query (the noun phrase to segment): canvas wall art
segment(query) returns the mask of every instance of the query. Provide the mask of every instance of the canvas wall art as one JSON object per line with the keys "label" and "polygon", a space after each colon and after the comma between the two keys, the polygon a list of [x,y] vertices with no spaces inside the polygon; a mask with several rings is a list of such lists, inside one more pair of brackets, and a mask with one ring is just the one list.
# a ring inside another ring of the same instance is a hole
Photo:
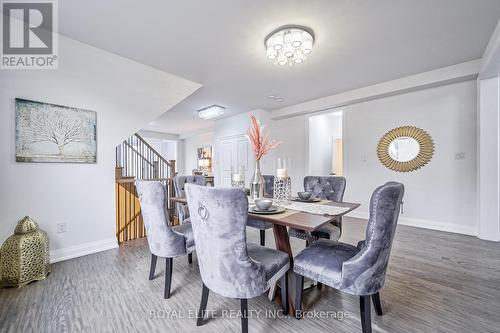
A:
{"label": "canvas wall art", "polygon": [[97,117],[96,112],[82,109],[39,102],[16,98],[15,102],[16,132],[16,162],[55,162],[78,163],[96,163],[97,157],[96,127]]}

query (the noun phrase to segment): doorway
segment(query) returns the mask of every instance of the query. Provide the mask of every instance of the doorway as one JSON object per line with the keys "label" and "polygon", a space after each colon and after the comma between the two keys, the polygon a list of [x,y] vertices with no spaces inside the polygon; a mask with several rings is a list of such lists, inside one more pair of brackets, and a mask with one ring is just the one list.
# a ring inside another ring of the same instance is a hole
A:
{"label": "doorway", "polygon": [[343,176],[343,152],[342,129],[343,111],[336,111],[312,116],[309,117],[309,174],[319,176],[334,175]]}

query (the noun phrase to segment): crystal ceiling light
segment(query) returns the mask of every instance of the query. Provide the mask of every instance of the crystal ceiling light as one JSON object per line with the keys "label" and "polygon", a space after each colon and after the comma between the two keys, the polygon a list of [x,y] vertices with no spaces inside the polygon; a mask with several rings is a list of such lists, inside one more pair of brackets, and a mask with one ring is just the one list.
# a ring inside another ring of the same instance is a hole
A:
{"label": "crystal ceiling light", "polygon": [[199,117],[205,120],[211,119],[219,116],[223,114],[224,114],[225,107],[224,107],[217,105],[212,105],[197,111]]}
{"label": "crystal ceiling light", "polygon": [[295,26],[284,26],[270,33],[265,39],[265,44],[267,52],[267,58],[276,64],[281,65],[287,65],[299,64],[305,61],[307,56],[312,52],[312,50],[314,39],[314,35],[311,29],[305,27]]}

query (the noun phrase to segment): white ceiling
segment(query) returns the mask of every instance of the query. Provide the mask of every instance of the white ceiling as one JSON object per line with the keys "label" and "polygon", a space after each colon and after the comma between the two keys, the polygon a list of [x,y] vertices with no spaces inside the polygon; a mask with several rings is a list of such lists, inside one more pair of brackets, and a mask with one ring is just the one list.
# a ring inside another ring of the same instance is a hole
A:
{"label": "white ceiling", "polygon": [[[200,120],[192,113],[196,110],[214,104],[227,106],[225,116],[260,108],[270,110],[325,96],[470,60],[480,58],[500,17],[500,0],[309,0],[305,1],[233,0],[190,0],[176,1],[154,0],[145,1],[129,0],[65,0],[59,2],[59,30],[64,35],[165,71],[203,84],[202,88],[153,122],[147,129],[173,133],[185,133],[211,127],[213,122]],[[285,24],[296,24],[310,27],[316,35],[315,47],[307,62],[299,66],[279,67],[266,60],[263,40],[268,33]],[[280,103],[266,97],[272,93],[286,100]]]}

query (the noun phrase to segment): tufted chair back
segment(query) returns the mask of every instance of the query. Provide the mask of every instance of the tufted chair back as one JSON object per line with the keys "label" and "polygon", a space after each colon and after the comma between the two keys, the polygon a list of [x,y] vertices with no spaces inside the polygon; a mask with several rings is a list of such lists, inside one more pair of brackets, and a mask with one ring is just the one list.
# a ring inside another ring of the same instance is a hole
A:
{"label": "tufted chair back", "polygon": [[188,183],[192,183],[197,185],[206,186],[207,182],[206,177],[202,175],[197,175],[199,176],[175,176],[173,180],[174,184],[175,192],[177,197],[185,197],[185,185]]}
{"label": "tufted chair back", "polygon": [[265,183],[264,191],[265,195],[272,196],[274,195],[274,175],[263,175],[263,176]]}
{"label": "tufted chair back", "polygon": [[144,222],[146,228],[148,245],[152,254],[162,257],[174,257],[187,254],[186,247],[186,240],[184,235],[171,230],[166,212],[165,188],[160,182],[154,181],[142,181],[136,180],[136,186]]}
{"label": "tufted chair back", "polygon": [[247,299],[255,297],[265,292],[266,288],[266,279],[264,267],[250,258],[247,252],[246,229],[248,210],[248,200],[243,190],[228,188],[216,188],[197,186],[186,184],[186,194],[191,215],[191,220],[197,251],[200,273],[204,284],[212,291],[226,297]]}
{"label": "tufted chair back", "polygon": [[358,295],[370,295],[379,291],[384,284],[386,271],[400,210],[400,206],[404,193],[404,185],[396,182],[389,182],[375,189],[370,201],[370,215],[366,231],[366,239],[358,244],[360,252],[350,259],[343,263],[342,272],[342,280],[343,290]]}
{"label": "tufted chair back", "polygon": [[305,176],[304,179],[304,190],[313,193],[312,196],[321,199],[325,199],[337,202],[342,202],[345,190],[346,184],[346,180],[344,177],[336,176]]}
{"label": "tufted chair back", "polygon": [[[185,185],[190,183],[202,186],[206,186],[207,182],[206,177],[202,175],[196,176],[175,176],[173,180],[175,192],[175,197],[186,197],[185,190]],[[178,203],[176,205],[178,217],[180,222],[183,223],[189,216],[189,211],[187,205]]]}

